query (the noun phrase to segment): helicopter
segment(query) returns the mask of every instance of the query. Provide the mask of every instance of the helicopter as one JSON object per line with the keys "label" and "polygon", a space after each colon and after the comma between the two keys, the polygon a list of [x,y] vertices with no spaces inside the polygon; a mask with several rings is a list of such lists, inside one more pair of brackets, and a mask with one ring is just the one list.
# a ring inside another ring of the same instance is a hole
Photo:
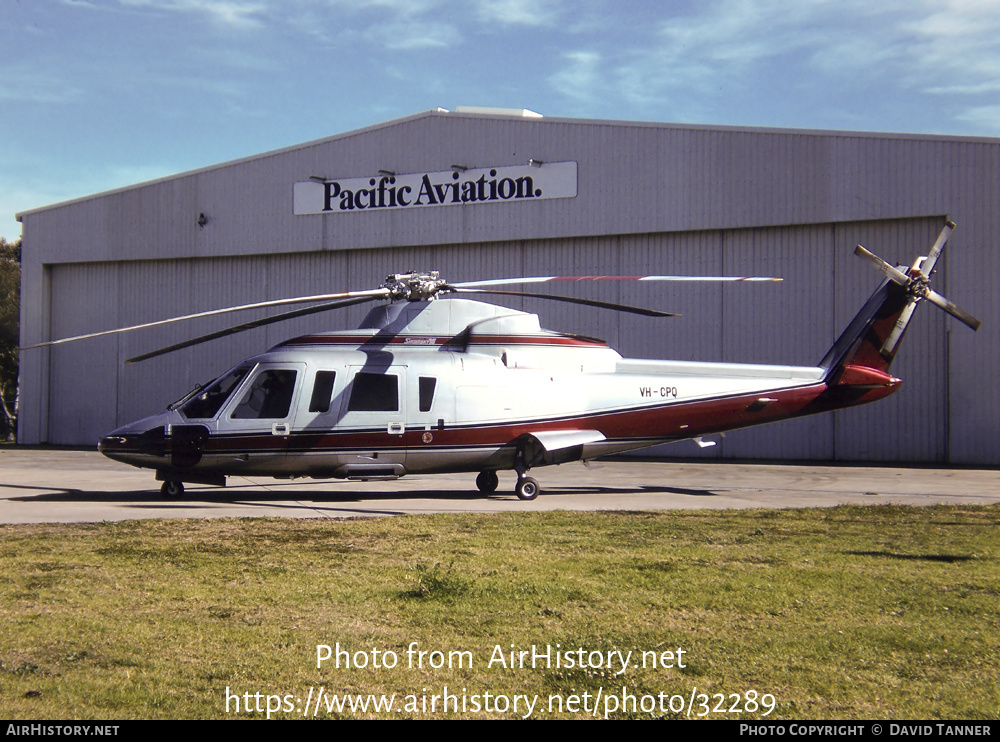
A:
{"label": "helicopter", "polygon": [[855,251],[884,275],[878,287],[816,367],[628,359],[599,339],[542,329],[537,315],[462,297],[467,294],[540,297],[650,316],[678,316],[667,312],[572,297],[500,289],[496,286],[582,280],[688,281],[770,281],[782,279],[754,277],[628,276],[536,277],[449,283],[436,272],[395,273],[376,289],[247,304],[43,343],[38,347],[235,311],[299,303],[315,304],[217,331],[127,360],[132,363],[273,322],[378,300],[358,329],[297,336],[239,363],[209,383],[198,386],[160,413],[120,427],[99,440],[98,450],[110,459],[155,471],[163,497],[181,497],[185,483],[224,486],[229,476],[366,480],[395,479],[410,474],[477,472],[476,485],[481,494],[496,492],[499,471],[514,470],[516,497],[531,501],[541,493],[538,481],[527,474],[533,468],[601,457],[670,442],[692,440],[703,447],[715,444],[707,438],[733,430],[872,402],[892,394],[902,382],[888,372],[917,304],[928,300],[976,331],[981,322],[929,287],[931,274],[955,224],[948,220],[929,252],[909,266],[892,266],[859,244]]}

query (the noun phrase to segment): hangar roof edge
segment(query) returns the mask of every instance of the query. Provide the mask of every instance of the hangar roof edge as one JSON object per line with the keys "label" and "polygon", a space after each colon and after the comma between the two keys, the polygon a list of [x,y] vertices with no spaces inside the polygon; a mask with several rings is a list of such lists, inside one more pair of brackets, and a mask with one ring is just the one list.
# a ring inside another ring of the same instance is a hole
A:
{"label": "hangar roof edge", "polygon": [[14,218],[19,222],[26,216],[131,190],[279,155],[409,123],[420,119],[443,116],[451,118],[518,120],[531,124],[569,124],[581,126],[605,126],[727,132],[757,134],[777,134],[806,136],[913,140],[1000,144],[1000,138],[973,136],[892,132],[872,132],[845,130],[807,129],[644,121],[535,116],[524,117],[496,109],[450,111],[442,108],[435,108],[340,133],[161,177],[17,212]]}

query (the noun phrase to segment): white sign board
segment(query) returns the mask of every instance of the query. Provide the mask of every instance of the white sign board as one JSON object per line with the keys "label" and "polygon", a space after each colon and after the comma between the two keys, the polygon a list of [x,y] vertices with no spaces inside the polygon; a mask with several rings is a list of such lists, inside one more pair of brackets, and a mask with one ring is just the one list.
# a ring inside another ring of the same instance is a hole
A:
{"label": "white sign board", "polygon": [[534,164],[412,174],[382,174],[372,177],[338,179],[322,182],[314,180],[294,183],[294,211],[295,215],[352,212],[371,209],[392,209],[481,204],[575,197],[577,193],[577,162],[539,162]]}

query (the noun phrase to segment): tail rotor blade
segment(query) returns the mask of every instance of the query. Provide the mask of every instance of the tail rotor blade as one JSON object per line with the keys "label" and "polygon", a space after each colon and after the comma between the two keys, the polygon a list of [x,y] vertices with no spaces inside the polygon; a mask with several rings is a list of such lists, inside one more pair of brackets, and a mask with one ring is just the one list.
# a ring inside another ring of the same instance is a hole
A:
{"label": "tail rotor blade", "polygon": [[956,226],[954,222],[948,220],[937,238],[928,255],[917,267],[925,278],[929,277],[949,238],[951,233]]}
{"label": "tail rotor blade", "polygon": [[932,290],[928,290],[925,297],[929,301],[968,326],[975,331],[981,326],[981,322],[974,316],[958,307],[945,297],[938,293]]}
{"label": "tail rotor blade", "polygon": [[881,354],[887,358],[891,358],[898,344],[902,337],[918,303],[916,299],[911,297],[908,303],[904,308],[896,322],[892,330],[880,350]]}
{"label": "tail rotor blade", "polygon": [[976,317],[958,307],[945,297],[929,287],[931,274],[956,224],[949,219],[939,234],[928,255],[918,258],[914,263],[908,274],[892,266],[860,245],[856,246],[855,253],[875,266],[887,278],[904,287],[909,297],[908,302],[882,348],[882,353],[892,353],[903,334],[917,303],[924,299],[929,301],[968,326],[975,331],[980,327],[981,323]]}
{"label": "tail rotor blade", "polygon": [[855,254],[863,258],[871,263],[884,275],[900,285],[908,286],[912,280],[907,274],[892,266],[881,258],[870,252],[863,246],[859,244],[855,249]]}

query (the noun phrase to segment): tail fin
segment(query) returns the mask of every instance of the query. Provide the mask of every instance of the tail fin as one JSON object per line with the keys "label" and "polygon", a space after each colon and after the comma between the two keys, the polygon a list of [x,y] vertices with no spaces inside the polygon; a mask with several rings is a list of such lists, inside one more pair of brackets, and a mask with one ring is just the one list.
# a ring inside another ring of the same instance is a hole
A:
{"label": "tail fin", "polygon": [[847,367],[860,367],[874,370],[886,375],[898,348],[898,342],[890,351],[882,352],[887,340],[908,306],[906,290],[886,278],[879,286],[830,349],[820,364],[827,372],[827,380],[832,383],[839,383],[839,377]]}
{"label": "tail fin", "polygon": [[828,352],[819,366],[827,370],[826,378],[829,385],[894,386],[899,383],[889,375],[888,371],[917,304],[925,299],[938,306],[975,330],[980,326],[979,320],[957,307],[941,295],[929,288],[931,274],[955,224],[949,220],[939,235],[928,256],[920,256],[909,269],[893,267],[858,244],[855,253],[872,263],[886,277]]}

